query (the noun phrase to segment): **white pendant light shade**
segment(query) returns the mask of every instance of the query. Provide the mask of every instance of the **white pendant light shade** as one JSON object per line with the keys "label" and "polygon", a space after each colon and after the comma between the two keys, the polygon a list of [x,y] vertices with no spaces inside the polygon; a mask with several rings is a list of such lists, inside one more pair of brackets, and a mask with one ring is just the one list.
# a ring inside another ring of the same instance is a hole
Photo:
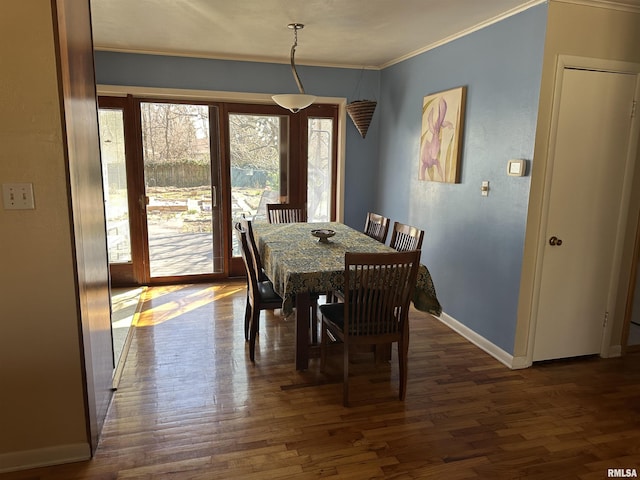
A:
{"label": "white pendant light shade", "polygon": [[293,23],[288,25],[289,28],[294,30],[294,43],[291,49],[290,58],[291,69],[299,91],[299,94],[281,94],[272,96],[272,99],[280,106],[289,110],[294,113],[296,113],[312,104],[316,100],[316,96],[306,94],[303,86],[296,69],[295,62],[295,52],[297,45],[297,31],[303,28],[304,24]]}
{"label": "white pendant light shade", "polygon": [[307,107],[313,103],[317,97],[312,95],[302,94],[281,94],[272,96],[272,98],[276,103],[282,107],[287,109],[294,113],[296,113],[301,110]]}

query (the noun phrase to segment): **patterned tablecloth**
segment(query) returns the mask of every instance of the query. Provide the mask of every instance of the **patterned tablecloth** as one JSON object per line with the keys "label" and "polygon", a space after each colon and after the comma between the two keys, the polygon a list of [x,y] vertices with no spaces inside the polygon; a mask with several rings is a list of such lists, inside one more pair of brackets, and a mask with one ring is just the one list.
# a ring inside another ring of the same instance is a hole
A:
{"label": "patterned tablecloth", "polygon": [[[395,251],[389,247],[352,228],[340,223],[305,223],[271,224],[256,221],[252,226],[265,271],[273,283],[275,291],[283,297],[283,312],[286,316],[292,313],[297,293],[307,291],[320,294],[341,289],[344,282],[344,252],[363,252],[370,253]],[[429,271],[424,265],[420,265],[416,289],[413,300],[414,305],[417,309],[438,315],[442,312]],[[324,244],[310,234],[313,229],[331,229],[337,233]]]}

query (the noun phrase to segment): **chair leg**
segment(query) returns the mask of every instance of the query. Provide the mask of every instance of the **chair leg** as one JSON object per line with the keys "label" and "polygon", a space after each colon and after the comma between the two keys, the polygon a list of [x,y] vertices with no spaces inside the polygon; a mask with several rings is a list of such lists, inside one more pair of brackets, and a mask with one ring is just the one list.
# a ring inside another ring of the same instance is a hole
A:
{"label": "chair leg", "polygon": [[260,310],[254,307],[252,310],[252,316],[250,328],[249,349],[249,354],[251,362],[255,362],[255,345],[258,328],[258,322],[260,314]]}
{"label": "chair leg", "polygon": [[408,363],[407,365],[408,349],[408,339],[401,339],[398,343],[398,351],[399,373],[400,380],[399,391],[399,400],[405,400],[406,395],[407,383],[408,378],[407,371]]}
{"label": "chair leg", "polygon": [[374,347],[374,353],[375,361],[376,365],[378,365],[385,362],[389,362],[391,360],[391,356],[392,344],[376,344]]}
{"label": "chair leg", "polygon": [[326,352],[328,341],[328,335],[325,327],[323,323],[321,325],[321,334],[320,357],[320,372],[324,372],[326,364]]}
{"label": "chair leg", "polygon": [[348,345],[346,342],[343,346],[344,350],[343,355],[343,405],[347,408],[349,405],[349,388],[348,384],[349,370],[349,350]]}
{"label": "chair leg", "polygon": [[311,302],[311,333],[312,344],[318,344],[318,302],[316,298],[315,300]]}
{"label": "chair leg", "polygon": [[251,321],[252,314],[252,310],[250,302],[249,297],[247,296],[245,312],[244,327],[245,341],[249,341],[249,332]]}

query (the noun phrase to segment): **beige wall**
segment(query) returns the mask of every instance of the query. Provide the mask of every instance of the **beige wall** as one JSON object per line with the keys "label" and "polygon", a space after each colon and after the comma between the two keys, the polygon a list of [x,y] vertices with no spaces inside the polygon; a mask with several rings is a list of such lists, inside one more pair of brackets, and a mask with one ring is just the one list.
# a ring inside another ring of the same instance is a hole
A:
{"label": "beige wall", "polygon": [[[547,155],[557,55],[568,55],[640,63],[640,12],[610,9],[551,0],[549,5],[547,29],[535,148],[524,255],[514,357],[526,358],[528,353],[529,333],[537,247]],[[610,345],[620,345],[629,269],[639,202],[636,194],[632,200],[630,216],[633,220],[633,228],[628,229],[620,286]]]}
{"label": "beige wall", "polygon": [[70,222],[68,183],[66,169],[50,0],[30,0],[24,1],[0,2],[0,144],[0,182],[33,182],[36,210],[14,211],[0,209],[0,297],[0,471],[21,463],[27,464],[53,458],[87,457],[90,451],[87,434],[75,272]]}

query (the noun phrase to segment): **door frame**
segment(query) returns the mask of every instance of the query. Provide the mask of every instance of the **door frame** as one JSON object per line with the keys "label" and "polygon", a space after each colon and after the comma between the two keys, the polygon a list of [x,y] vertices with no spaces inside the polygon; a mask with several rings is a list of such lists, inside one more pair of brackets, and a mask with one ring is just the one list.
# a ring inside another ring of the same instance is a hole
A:
{"label": "door frame", "polygon": [[636,288],[638,280],[640,257],[640,213],[637,219],[634,247],[631,265],[631,271],[629,277],[629,282],[625,306],[624,320],[621,345],[622,355],[631,352],[636,352],[640,351],[640,345],[628,345],[631,323],[633,316],[634,299],[636,292]]}
{"label": "door frame", "polygon": [[[636,79],[636,100],[640,94],[640,64],[629,62],[565,55],[558,55],[556,65],[552,102],[551,120],[548,135],[544,180],[540,221],[537,233],[536,257],[533,281],[532,301],[529,319],[526,360],[527,365],[532,365],[541,285],[542,267],[546,245],[547,229],[555,148],[557,140],[557,131],[560,101],[563,83],[564,69],[577,69],[635,75]],[[612,356],[610,346],[616,315],[616,299],[620,288],[627,289],[619,284],[626,236],[631,219],[636,220],[637,211],[631,211],[632,189],[634,181],[634,171],[637,154],[639,122],[639,116],[636,112],[631,121],[631,133],[628,146],[621,206],[618,217],[614,255],[614,262],[609,283],[607,303],[610,307],[608,320],[604,326],[599,356],[606,358]]]}

